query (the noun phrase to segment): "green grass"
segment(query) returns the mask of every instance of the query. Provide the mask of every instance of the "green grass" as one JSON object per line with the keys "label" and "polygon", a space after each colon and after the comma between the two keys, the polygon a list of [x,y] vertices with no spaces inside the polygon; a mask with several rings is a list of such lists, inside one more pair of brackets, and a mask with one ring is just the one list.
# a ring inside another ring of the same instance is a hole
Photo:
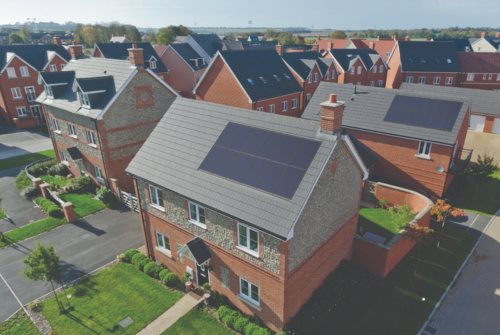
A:
{"label": "green grass", "polygon": [[55,218],[49,217],[47,218],[28,225],[15,229],[9,232],[4,234],[4,241],[0,241],[0,249],[1,249],[9,245],[26,239],[48,231],[53,229],[66,223],[66,220],[63,218]]}
{"label": "green grass", "polygon": [[[482,215],[493,216],[500,208],[500,170],[498,170],[492,174],[486,182],[480,185],[476,200],[473,200],[477,190],[477,184],[472,179],[469,172],[465,185],[465,188],[460,191],[455,207]],[[445,194],[446,201],[453,204],[458,186],[458,178],[455,178]]]}
{"label": "green grass", "polygon": [[28,186],[32,185],[32,181],[31,180],[27,175],[24,169],[16,176],[15,181],[16,187],[20,190],[21,190]]}
{"label": "green grass", "polygon": [[0,160],[0,171],[8,170],[16,167],[23,166],[27,165],[36,161],[48,158],[54,158],[55,156],[54,150],[50,149],[52,150],[48,150],[35,153],[32,153],[20,156],[8,158]]}
{"label": "green grass", "polygon": [[[181,294],[167,289],[148,276],[129,264],[119,263],[112,267],[67,290],[67,294],[72,296],[69,301],[73,310],[66,314],[60,314],[55,299],[52,298],[41,303],[41,309],[43,314],[58,335],[71,334],[88,335],[101,334],[135,334],[172,306],[181,298]],[[119,327],[118,322],[129,316],[134,322],[125,328]],[[57,296],[67,305],[65,293],[61,293]]]}
{"label": "green grass", "polygon": [[169,328],[160,335],[195,335],[199,334],[210,335],[230,335],[234,333],[228,329],[228,328],[221,324],[212,316],[198,307],[195,307],[177,321]]}
{"label": "green grass", "polygon": [[6,218],[7,216],[7,215],[0,206],[0,220]]}
{"label": "green grass", "polygon": [[26,335],[33,335],[40,334],[37,328],[31,321],[29,317],[23,311],[19,311],[18,313],[8,320],[0,324],[0,334],[5,335],[17,335],[21,334]]}
{"label": "green grass", "polygon": [[66,185],[71,181],[66,178],[66,177],[58,175],[53,176],[48,174],[47,175],[43,175],[38,178],[40,178],[45,182],[49,184],[53,183],[51,182],[57,183],[61,186],[65,186]]}
{"label": "green grass", "polygon": [[57,196],[67,202],[71,202],[73,205],[73,209],[77,218],[81,218],[103,209],[106,208],[104,204],[94,199],[92,199],[92,195],[79,193],[64,193]]}
{"label": "green grass", "polygon": [[369,208],[361,207],[359,213],[358,223],[357,228],[363,227],[363,231],[367,231],[372,233],[383,237],[387,239],[386,242],[393,238],[401,229],[392,221],[391,216],[389,212],[380,208]]}

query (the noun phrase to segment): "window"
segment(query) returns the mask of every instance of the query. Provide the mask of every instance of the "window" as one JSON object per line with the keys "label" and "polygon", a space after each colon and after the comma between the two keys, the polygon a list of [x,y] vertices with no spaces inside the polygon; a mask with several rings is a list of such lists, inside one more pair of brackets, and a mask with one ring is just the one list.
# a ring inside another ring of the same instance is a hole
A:
{"label": "window", "polygon": [[497,77],[497,81],[500,81],[500,74],[498,74]]}
{"label": "window", "polygon": [[259,252],[259,234],[257,231],[245,226],[238,223],[238,246],[248,252],[257,256],[258,256]]}
{"label": "window", "polygon": [[57,70],[57,69],[56,65],[52,64],[48,66],[50,67],[49,68],[50,72],[56,72]]}
{"label": "window", "polygon": [[408,77],[406,79],[406,83],[413,83],[413,78],[414,80],[413,76]]}
{"label": "window", "polygon": [[374,66],[373,69],[373,73],[377,73],[377,66]]}
{"label": "window", "polygon": [[88,144],[91,145],[95,146],[96,145],[95,141],[94,132],[89,130],[86,130],[88,140]]}
{"label": "window", "polygon": [[383,87],[383,80],[379,80],[377,83],[377,87]]}
{"label": "window", "polygon": [[275,105],[273,104],[271,105],[269,105],[268,112],[272,114],[276,113],[275,112]]}
{"label": "window", "polygon": [[200,81],[199,80],[199,74],[196,74],[196,82]]}
{"label": "window", "polygon": [[445,81],[446,86],[447,85],[451,85],[453,81],[453,78],[451,77],[447,77]]}
{"label": "window", "polygon": [[244,298],[249,300],[249,301],[258,305],[260,305],[259,287],[258,287],[242,278],[240,278],[240,295]]}
{"label": "window", "polygon": [[44,85],[44,89],[47,96],[47,97],[52,98],[53,98],[53,93],[51,87],[49,86]]}
{"label": "window", "polygon": [[357,82],[356,86],[357,85],[361,85],[361,82]]}
{"label": "window", "polygon": [[311,95],[309,92],[306,96],[306,104],[307,102],[308,104],[311,99]]}
{"label": "window", "polygon": [[27,98],[28,101],[31,102],[35,100],[36,100],[36,95],[35,90],[33,86],[29,87],[25,87],[25,90]]}
{"label": "window", "polygon": [[20,107],[16,108],[16,109],[19,117],[23,117],[27,116],[27,112],[25,108],[26,107]]}
{"label": "window", "polygon": [[156,61],[150,61],[150,68],[152,69],[156,69]]}
{"label": "window", "polygon": [[488,80],[491,80],[493,76],[493,74],[489,74],[488,76]]}
{"label": "window", "polygon": [[362,72],[362,66],[358,66],[357,74],[361,74]]}
{"label": "window", "polygon": [[380,65],[379,68],[379,73],[383,73],[384,66],[382,65]]}
{"label": "window", "polygon": [[487,76],[486,74],[483,74],[483,80],[486,80]]}
{"label": "window", "polygon": [[257,110],[263,112],[263,110],[264,112],[263,107],[258,107]]}
{"label": "window", "polygon": [[253,79],[247,78],[247,80],[253,87],[255,85],[253,81],[251,80]]}
{"label": "window", "polygon": [[103,177],[102,176],[102,169],[99,167],[95,166],[95,170],[96,178],[97,179],[100,181],[104,181]]}
{"label": "window", "polygon": [[69,132],[70,136],[72,136],[76,137],[76,135],[75,126],[72,124],[68,123]]}
{"label": "window", "polygon": [[60,154],[62,162],[63,161],[67,161],[67,156],[65,151],[64,150],[60,150]]}
{"label": "window", "polygon": [[425,84],[426,77],[419,77],[418,85],[419,84]]}
{"label": "window", "polygon": [[452,63],[451,59],[447,59],[447,63],[451,63],[450,64]]}
{"label": "window", "polygon": [[474,74],[468,74],[467,77],[467,81],[473,81],[474,79]]}
{"label": "window", "polygon": [[22,66],[24,67],[20,67],[21,76],[24,77],[30,76],[29,75],[28,67],[26,66]]}
{"label": "window", "polygon": [[7,67],[8,78],[13,78],[17,77],[16,74],[15,69],[11,67],[9,67],[8,69]]}
{"label": "window", "polygon": [[11,91],[14,99],[18,99],[22,98],[21,92],[20,88],[16,87],[18,88],[11,88]]}
{"label": "window", "polygon": [[375,82],[373,81],[371,81],[370,86],[373,87],[375,86]]}
{"label": "window", "polygon": [[78,92],[79,99],[82,107],[90,108],[90,102],[87,94],[80,92],[79,94]]}
{"label": "window", "polygon": [[206,228],[206,219],[205,208],[193,203],[189,202],[189,213],[190,221],[195,224],[204,227],[202,228]]}
{"label": "window", "polygon": [[390,51],[386,51],[386,59],[387,59],[391,56],[391,52]]}
{"label": "window", "polygon": [[31,108],[34,118],[35,117],[40,117],[40,107],[37,105],[33,105],[29,107]]}
{"label": "window", "polygon": [[61,70],[63,70],[65,68],[66,64],[61,64]]}
{"label": "window", "polygon": [[314,82],[317,82],[318,78],[318,74],[316,72],[314,75]]}
{"label": "window", "polygon": [[429,142],[421,141],[419,145],[418,154],[418,155],[425,156],[429,156],[431,148],[431,143]]}
{"label": "window", "polygon": [[287,101],[283,101],[282,104],[282,112],[287,111],[288,106],[288,102]]}
{"label": "window", "polygon": [[312,77],[311,73],[308,77],[308,83],[311,83],[312,81]]}
{"label": "window", "polygon": [[331,77],[332,81],[334,79],[334,75],[335,73],[333,69],[331,72]]}
{"label": "window", "polygon": [[433,80],[433,84],[440,84],[440,79],[442,78],[438,77],[434,77]]}
{"label": "window", "polygon": [[159,208],[164,209],[163,195],[162,190],[159,189],[151,185],[149,186],[150,192],[150,197],[151,205],[152,205]]}
{"label": "window", "polygon": [[292,109],[298,108],[297,107],[297,99],[292,99]]}
{"label": "window", "polygon": [[409,58],[408,61],[409,63],[413,63],[413,59],[411,58]]}
{"label": "window", "polygon": [[326,80],[329,80],[330,78],[330,74],[328,71],[326,74]]}
{"label": "window", "polygon": [[156,232],[157,244],[157,246],[170,252],[170,249],[169,238],[158,232]]}
{"label": "window", "polygon": [[435,63],[439,64],[439,59],[435,59]]}
{"label": "window", "polygon": [[59,133],[60,129],[59,131],[59,126],[57,120],[54,118],[52,118],[53,129],[54,131],[58,131]]}
{"label": "window", "polygon": [[351,67],[350,74],[353,75],[355,74],[355,67],[353,67],[355,66]]}

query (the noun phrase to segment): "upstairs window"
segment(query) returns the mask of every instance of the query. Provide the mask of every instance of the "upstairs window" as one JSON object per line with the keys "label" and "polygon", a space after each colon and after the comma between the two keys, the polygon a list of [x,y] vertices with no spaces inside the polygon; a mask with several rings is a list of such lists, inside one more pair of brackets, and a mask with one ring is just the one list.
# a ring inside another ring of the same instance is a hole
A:
{"label": "upstairs window", "polygon": [[88,142],[88,144],[92,146],[96,146],[95,138],[94,136],[94,132],[89,130],[86,130]]}
{"label": "upstairs window", "polygon": [[474,79],[474,74],[468,74],[467,77],[467,81],[473,81]]}
{"label": "upstairs window", "polygon": [[377,83],[377,87],[383,87],[383,80],[379,80]]}
{"label": "upstairs window", "polygon": [[308,79],[308,83],[312,83],[312,75],[311,74],[309,75],[307,81]]}
{"label": "upstairs window", "polygon": [[351,67],[350,74],[353,75],[355,74],[355,67],[353,67],[355,66]]}
{"label": "upstairs window", "polygon": [[238,223],[238,247],[251,254],[258,256],[259,252],[259,232],[246,226],[242,225]]}
{"label": "upstairs window", "polygon": [[373,69],[373,73],[377,73],[377,66],[374,66]]}
{"label": "upstairs window", "polygon": [[281,79],[279,78],[281,77],[276,76],[278,75],[273,75],[273,76],[278,83]]}
{"label": "upstairs window", "polygon": [[13,78],[17,77],[16,74],[15,69],[11,67],[7,68],[8,79],[9,78]]}
{"label": "upstairs window", "polygon": [[488,76],[488,80],[491,80],[493,76],[493,74],[489,74]]}
{"label": "upstairs window", "polygon": [[58,132],[60,131],[59,128],[58,121],[54,118],[52,118],[52,120],[53,130]]}
{"label": "upstairs window", "polygon": [[275,114],[275,105],[273,104],[271,105],[269,105],[268,112],[271,114]]}
{"label": "upstairs window", "polygon": [[370,86],[373,87],[375,86],[375,81],[371,81]]}
{"label": "upstairs window", "polygon": [[22,97],[21,91],[20,88],[16,87],[17,88],[11,88],[11,91],[14,99],[21,99]]}
{"label": "upstairs window", "polygon": [[483,80],[486,80],[487,76],[487,74],[483,74]]}
{"label": "upstairs window", "polygon": [[379,68],[379,73],[383,73],[384,66],[382,65],[380,65]]}
{"label": "upstairs window", "polygon": [[282,104],[282,112],[283,112],[287,111],[288,103],[287,101],[283,101]]}
{"label": "upstairs window", "polygon": [[292,99],[292,109],[298,108],[297,107],[297,99]]}
{"label": "upstairs window", "polygon": [[150,61],[150,68],[152,69],[156,69],[156,61],[152,61],[154,60]]}
{"label": "upstairs window", "polygon": [[72,136],[76,137],[76,133],[75,126],[72,124],[68,123],[68,127],[70,136]]}
{"label": "upstairs window", "polygon": [[436,84],[440,84],[440,79],[442,78],[438,77],[434,77],[433,80],[433,84],[438,85]]}
{"label": "upstairs window", "polygon": [[25,87],[25,91],[27,98],[28,101],[31,102],[35,100],[37,96],[36,95],[35,88],[32,86],[28,87]]}
{"label": "upstairs window", "polygon": [[84,93],[80,92],[79,94],[78,92],[79,99],[82,107],[88,108],[92,107],[90,105],[90,101],[88,95]]}
{"label": "upstairs window", "polygon": [[418,154],[418,155],[423,156],[428,156],[430,155],[431,147],[431,142],[421,141],[419,145]]}
{"label": "upstairs window", "polygon": [[61,64],[61,70],[63,70],[65,68],[66,64]]}
{"label": "upstairs window", "polygon": [[447,85],[451,85],[453,82],[453,78],[451,77],[447,77],[445,81],[446,86]]}
{"label": "upstairs window", "polygon": [[191,202],[189,202],[189,213],[190,221],[195,224],[202,227],[202,228],[206,228],[206,217],[205,208],[201,206]]}
{"label": "upstairs window", "polygon": [[362,66],[358,66],[358,69],[357,74],[361,74],[362,72]]}
{"label": "upstairs window", "polygon": [[262,84],[267,84],[267,80],[263,77],[259,77],[259,79],[264,83]]}
{"label": "upstairs window", "polygon": [[391,52],[390,51],[386,51],[386,59],[387,59],[391,56]]}
{"label": "upstairs window", "polygon": [[48,66],[50,67],[49,68],[50,72],[56,72],[57,70],[57,69],[56,65],[52,64]]}
{"label": "upstairs window", "polygon": [[329,72],[327,72],[326,75],[326,80],[329,80],[330,78]]}
{"label": "upstairs window", "polygon": [[318,73],[315,73],[314,76],[314,82],[317,82],[318,78]]}
{"label": "upstairs window", "polygon": [[308,93],[306,96],[306,103],[310,103],[309,102],[311,99],[311,93]]}
{"label": "upstairs window", "polygon": [[28,67],[27,66],[24,66],[20,67],[21,76],[24,77],[28,77],[29,75]]}
{"label": "upstairs window", "polygon": [[413,81],[414,77],[412,76],[410,76],[406,78],[406,83],[413,83]]}
{"label": "upstairs window", "polygon": [[163,194],[161,190],[151,185],[149,186],[150,190],[150,195],[151,205],[154,205],[152,206],[162,209],[160,210],[164,210]]}
{"label": "upstairs window", "polygon": [[54,97],[53,94],[52,90],[50,86],[44,85],[44,89],[47,97],[52,98]]}

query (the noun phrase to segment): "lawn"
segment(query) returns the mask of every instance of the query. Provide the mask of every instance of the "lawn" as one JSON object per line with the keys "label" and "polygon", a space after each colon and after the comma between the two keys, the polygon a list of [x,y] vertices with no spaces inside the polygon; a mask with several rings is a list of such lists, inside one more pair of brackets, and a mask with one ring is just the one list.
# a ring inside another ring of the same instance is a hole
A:
{"label": "lawn", "polygon": [[48,231],[53,229],[66,223],[66,220],[63,218],[55,218],[49,217],[44,219],[22,227],[13,230],[9,232],[4,234],[4,241],[0,241],[0,249],[1,249],[9,245],[26,239]]}
{"label": "lawn", "polygon": [[[328,292],[322,287],[315,294],[313,300],[301,309],[297,315],[299,321],[294,330],[295,334],[368,334],[375,335],[396,334],[400,335],[409,334],[417,334],[423,325],[477,241],[465,232],[446,226],[440,248],[436,248],[436,243],[422,247],[417,276],[413,274],[416,259],[417,249],[413,248],[410,252],[386,278],[378,282],[367,280],[366,275],[358,275],[355,284],[344,290],[338,289],[343,298],[333,307],[327,297]],[[438,230],[437,225],[431,222],[431,228]]]}
{"label": "lawn", "polygon": [[17,335],[21,334],[26,335],[35,335],[40,334],[37,328],[31,321],[29,317],[23,311],[19,311],[13,317],[6,321],[0,324],[0,334],[5,335]]}
{"label": "lawn", "polygon": [[[183,296],[179,293],[169,290],[130,264],[120,263],[106,270],[67,290],[67,294],[72,296],[69,300],[72,308],[68,314],[60,314],[54,297],[40,304],[41,310],[57,335],[71,334],[88,335],[109,333],[120,334],[135,334],[172,306]],[[131,318],[133,322],[125,328],[119,327],[118,322],[127,317]],[[66,295],[62,293],[57,296],[67,305]]]}
{"label": "lawn", "polygon": [[6,218],[7,216],[6,214],[0,206],[0,220]]}
{"label": "lawn", "polygon": [[15,157],[7,158],[0,161],[0,171],[2,171],[21,166],[27,165],[36,161],[48,158],[54,158],[55,154],[53,149],[48,150],[35,153],[32,153]]}
{"label": "lawn", "polygon": [[[465,184],[465,188],[461,190],[455,206],[464,210],[476,213],[478,214],[492,216],[500,209],[500,170],[498,170],[492,174],[486,182],[480,185],[476,200],[473,201],[477,188],[477,184],[472,179],[469,174]],[[446,201],[453,205],[453,204],[458,186],[458,178],[455,178],[445,194]]]}
{"label": "lawn", "polygon": [[393,238],[401,229],[392,221],[391,216],[389,212],[380,208],[369,208],[361,207],[359,213],[357,228],[363,227],[363,231],[367,231],[372,233],[383,237],[387,239],[386,242]]}
{"label": "lawn", "polygon": [[230,335],[234,333],[226,327],[220,323],[212,316],[199,307],[195,307],[177,321],[169,328],[160,335],[195,335],[199,334],[210,335]]}
{"label": "lawn", "polygon": [[61,186],[64,186],[70,182],[70,180],[63,176],[57,175],[53,176],[48,174],[47,175],[43,175],[38,178],[40,178],[46,183],[50,184],[53,183],[57,183]]}
{"label": "lawn", "polygon": [[92,198],[93,196],[88,194],[76,193],[63,193],[58,195],[58,197],[67,202],[71,202],[73,205],[73,209],[77,218],[81,218],[103,209],[106,208],[104,204]]}

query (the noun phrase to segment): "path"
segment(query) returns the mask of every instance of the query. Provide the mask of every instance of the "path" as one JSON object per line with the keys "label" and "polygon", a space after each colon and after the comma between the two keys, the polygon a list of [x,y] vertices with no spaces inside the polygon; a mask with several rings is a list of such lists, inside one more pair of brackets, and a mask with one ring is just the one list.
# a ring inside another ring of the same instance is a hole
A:
{"label": "path", "polygon": [[2,159],[48,150],[53,148],[53,146],[49,136],[39,131],[38,128],[30,129],[23,129],[23,130],[6,127],[0,127],[0,159]]}

